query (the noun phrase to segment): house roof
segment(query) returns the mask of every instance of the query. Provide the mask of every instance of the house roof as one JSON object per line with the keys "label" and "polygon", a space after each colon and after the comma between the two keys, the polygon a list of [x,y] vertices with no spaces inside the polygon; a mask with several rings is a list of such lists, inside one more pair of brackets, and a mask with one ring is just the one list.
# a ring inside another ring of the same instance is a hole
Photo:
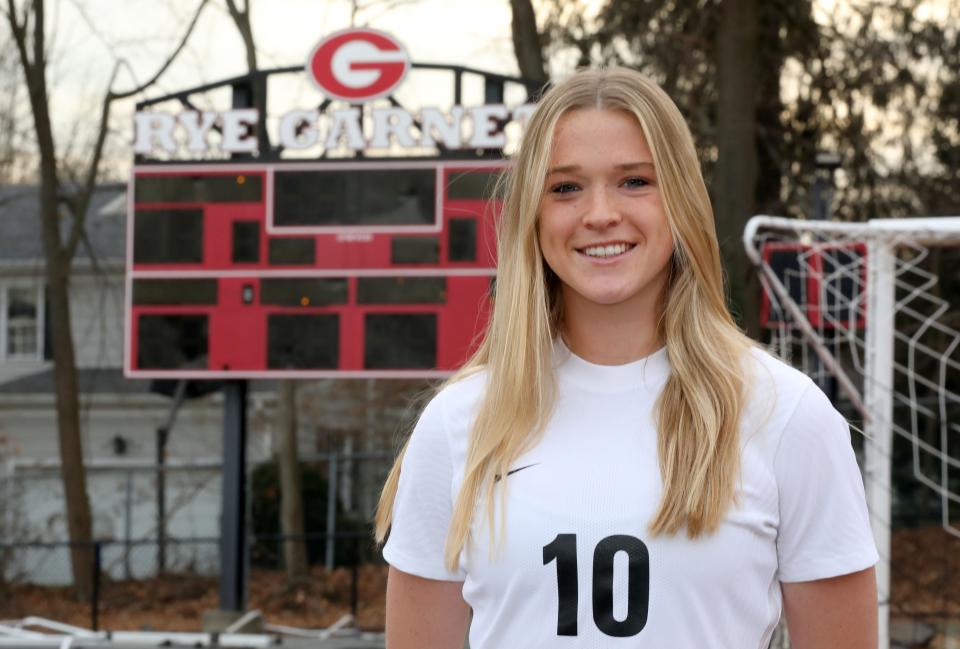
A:
{"label": "house roof", "polygon": [[[125,377],[121,368],[83,368],[77,370],[79,394],[94,394],[127,395],[155,393],[171,396],[175,388],[175,380],[156,381],[140,379],[130,379]],[[14,379],[0,384],[0,395],[25,395],[52,394],[54,390],[54,381],[53,368],[51,367],[36,373]],[[276,390],[277,382],[272,380],[252,380],[249,387],[249,392],[267,392]],[[203,382],[188,382],[187,397],[200,396],[205,392],[198,384]]]}
{"label": "house roof", "polygon": [[[122,394],[138,394],[150,392],[150,381],[125,379],[120,368],[86,368],[77,370],[78,386],[80,394],[99,393]],[[48,368],[39,372],[25,376],[0,384],[0,394],[48,394],[54,391],[53,368]]]}
{"label": "house roof", "polygon": [[[44,259],[40,215],[39,189],[37,185],[10,185],[0,187],[0,264],[7,262],[22,262]],[[91,246],[98,261],[121,261],[125,260],[126,188],[125,184],[109,184],[98,187],[92,196],[86,223],[86,230]],[[82,243],[77,250],[77,259],[89,259],[89,253]],[[62,219],[62,231],[66,234],[71,219]]]}

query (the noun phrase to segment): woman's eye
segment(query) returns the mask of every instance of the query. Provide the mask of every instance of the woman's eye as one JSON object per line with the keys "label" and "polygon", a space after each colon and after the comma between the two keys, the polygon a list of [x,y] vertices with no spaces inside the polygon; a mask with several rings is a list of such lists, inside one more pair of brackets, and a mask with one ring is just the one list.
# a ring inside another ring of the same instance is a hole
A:
{"label": "woman's eye", "polygon": [[640,177],[631,177],[626,179],[623,183],[624,186],[628,188],[641,188],[649,185],[650,183],[647,179]]}
{"label": "woman's eye", "polygon": [[555,184],[551,189],[552,193],[560,194],[564,194],[572,192],[577,190],[578,188],[575,184],[567,182]]}

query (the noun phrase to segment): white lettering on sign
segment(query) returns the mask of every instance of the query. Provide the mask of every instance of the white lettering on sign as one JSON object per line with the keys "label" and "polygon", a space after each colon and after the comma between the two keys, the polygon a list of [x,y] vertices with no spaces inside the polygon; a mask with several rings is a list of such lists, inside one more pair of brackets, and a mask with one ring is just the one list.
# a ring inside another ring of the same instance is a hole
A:
{"label": "white lettering on sign", "polygon": [[332,116],[332,123],[329,129],[325,145],[327,149],[333,149],[338,147],[342,138],[346,135],[348,147],[353,150],[361,150],[365,148],[365,141],[360,126],[360,110],[356,108],[333,111]]}
{"label": "white lettering on sign", "polygon": [[506,143],[506,136],[504,132],[504,127],[509,118],[509,110],[505,105],[494,104],[474,107],[469,110],[473,124],[473,132],[469,144],[470,148],[502,148]]}
{"label": "white lettering on sign", "polygon": [[[284,149],[301,150],[321,146],[327,149],[336,149],[344,145],[351,150],[384,149],[397,145],[403,148],[443,146],[446,150],[503,148],[506,143],[505,125],[512,120],[523,127],[534,107],[526,104],[510,109],[500,104],[468,108],[454,106],[447,113],[432,107],[424,108],[416,115],[400,107],[375,108],[364,114],[359,106],[322,113],[317,110],[293,110],[279,117],[276,140]],[[218,113],[187,111],[177,117],[163,112],[140,112],[135,114],[134,152],[138,154],[149,154],[157,149],[173,155],[183,145],[189,152],[207,152],[213,149],[226,153],[255,153],[258,147],[256,133],[259,117],[257,109],[236,109]],[[212,135],[218,122],[221,127],[219,142]]]}
{"label": "white lettering on sign", "polygon": [[178,121],[187,133],[188,137],[188,142],[187,147],[190,152],[204,152],[208,150],[207,140],[206,139],[207,135],[215,123],[217,115],[215,112],[206,111],[202,112],[190,111],[179,114]]}
{"label": "white lettering on sign", "polygon": [[222,149],[227,152],[234,153],[251,153],[257,151],[256,127],[258,118],[258,109],[237,109],[222,113],[223,124],[222,129]]}
{"label": "white lettering on sign", "polygon": [[279,142],[285,148],[295,150],[310,148],[318,142],[319,134],[316,126],[319,119],[319,110],[296,110],[285,114],[280,121],[279,130]]}
{"label": "white lettering on sign", "polygon": [[385,52],[368,42],[362,41],[351,41],[340,47],[333,56],[331,62],[331,69],[335,76],[343,85],[353,88],[364,88],[379,80],[382,74],[379,69],[363,68],[372,64],[391,63],[406,63],[408,58],[403,51]]}
{"label": "white lettering on sign", "polygon": [[513,120],[520,125],[521,129],[525,129],[527,123],[535,108],[535,104],[524,104],[514,108],[512,111]]}
{"label": "white lettering on sign", "polygon": [[341,233],[336,235],[336,240],[338,243],[345,242],[369,242],[373,240],[373,235],[369,233]]}
{"label": "white lettering on sign", "polygon": [[374,135],[370,142],[371,148],[389,148],[391,134],[395,137],[400,146],[407,148],[415,147],[415,142],[410,132],[413,127],[413,119],[409,112],[400,108],[374,110]]}
{"label": "white lettering on sign", "polygon": [[155,144],[161,150],[168,152],[175,152],[177,147],[174,135],[177,121],[173,115],[161,112],[149,113],[137,112],[134,117],[135,129],[134,150],[135,154],[150,154],[154,149]]}
{"label": "white lettering on sign", "polygon": [[444,147],[448,149],[460,149],[462,145],[462,121],[464,110],[462,106],[455,106],[450,110],[452,121],[448,119],[439,109],[427,107],[422,109],[420,114],[421,124],[421,132],[420,145],[424,147],[433,147],[437,145],[434,137],[434,133],[438,134]]}

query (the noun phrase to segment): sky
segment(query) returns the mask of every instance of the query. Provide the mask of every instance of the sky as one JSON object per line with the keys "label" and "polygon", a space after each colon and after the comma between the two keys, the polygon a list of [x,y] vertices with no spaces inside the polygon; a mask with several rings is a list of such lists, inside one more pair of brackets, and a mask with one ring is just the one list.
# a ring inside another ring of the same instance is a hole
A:
{"label": "sky", "polygon": [[[84,151],[82,133],[93,128],[116,61],[123,61],[112,87],[121,92],[148,80],[180,39],[200,0],[49,0],[48,32],[51,38],[53,62],[49,79],[58,148]],[[356,22],[391,33],[405,45],[413,61],[459,64],[507,74],[517,74],[510,29],[511,17],[509,0],[365,0]],[[346,0],[253,0],[253,28],[261,68],[303,65],[312,49],[325,35],[350,26],[351,3]],[[154,87],[141,97],[151,97],[246,73],[246,65],[241,41],[222,0],[210,0],[185,50]],[[113,124],[116,132],[109,154],[108,167],[111,174],[123,176],[131,155],[133,100],[115,103]],[[316,107],[320,94],[304,97],[302,87],[284,101],[292,108]]]}
{"label": "sky", "polygon": [[[52,63],[48,79],[59,150],[82,156],[86,151],[115,62],[124,62],[112,88],[123,92],[151,77],[181,37],[200,0],[47,0]],[[508,74],[518,73],[510,33],[511,14],[508,0],[357,0],[364,9],[358,13],[358,23],[392,33],[404,44],[414,61],[460,64]],[[350,0],[248,0],[253,3],[253,26],[261,68],[302,65],[317,42],[330,33],[350,26]],[[154,87],[140,97],[151,97],[242,74],[246,71],[242,42],[221,0],[210,0],[184,52]],[[111,177],[125,178],[131,159],[133,100],[115,103],[113,128],[106,167]],[[272,97],[284,106],[276,111],[317,106],[320,94],[303,83],[284,97],[270,89]],[[816,19],[823,22],[842,17],[856,0],[816,0]],[[929,0],[921,10],[944,15],[951,0]],[[573,63],[556,57],[550,62],[553,73],[571,68]],[[579,0],[588,15],[596,11],[602,0]],[[403,89],[410,95],[417,91],[413,78]],[[227,109],[228,98],[218,108]]]}

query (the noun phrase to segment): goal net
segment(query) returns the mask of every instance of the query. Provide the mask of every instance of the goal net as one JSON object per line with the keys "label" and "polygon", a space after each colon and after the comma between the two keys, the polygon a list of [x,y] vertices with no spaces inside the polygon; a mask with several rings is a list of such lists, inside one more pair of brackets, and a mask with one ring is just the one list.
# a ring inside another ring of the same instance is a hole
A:
{"label": "goal net", "polygon": [[[760,320],[765,343],[778,356],[810,375],[861,434],[853,439],[861,463],[873,529],[881,559],[877,569],[880,604],[880,647],[890,647],[890,618],[955,617],[960,603],[937,593],[935,581],[956,582],[960,574],[945,574],[950,563],[933,561],[922,569],[942,573],[921,577],[915,565],[898,566],[903,553],[891,547],[893,529],[920,529],[931,520],[940,527],[943,546],[956,547],[960,534],[960,313],[949,301],[960,296],[960,218],[879,219],[855,224],[756,216],[748,222],[743,242],[763,286]],[[923,578],[935,583],[925,590],[909,581]],[[917,611],[920,601],[928,602],[927,611]]]}

